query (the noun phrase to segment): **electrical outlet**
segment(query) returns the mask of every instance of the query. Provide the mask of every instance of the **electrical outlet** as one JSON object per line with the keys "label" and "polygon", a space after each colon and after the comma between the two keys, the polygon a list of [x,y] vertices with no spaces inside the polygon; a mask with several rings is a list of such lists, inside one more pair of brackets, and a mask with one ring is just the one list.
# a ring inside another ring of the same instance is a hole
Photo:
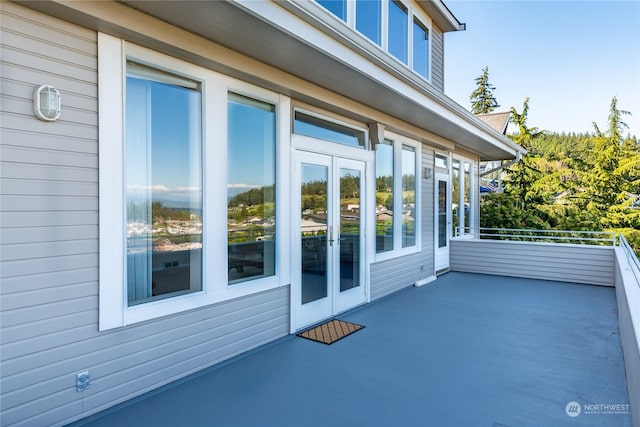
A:
{"label": "electrical outlet", "polygon": [[90,385],[90,376],[88,371],[80,373],[79,372],[76,376],[76,386],[77,392],[80,392],[86,390]]}

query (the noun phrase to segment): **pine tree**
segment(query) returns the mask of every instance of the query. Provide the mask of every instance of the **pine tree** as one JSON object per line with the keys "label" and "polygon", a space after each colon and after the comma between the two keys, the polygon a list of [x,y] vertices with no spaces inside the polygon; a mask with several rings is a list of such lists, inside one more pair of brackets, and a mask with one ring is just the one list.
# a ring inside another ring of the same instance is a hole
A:
{"label": "pine tree", "polygon": [[477,114],[485,114],[493,111],[500,106],[493,94],[495,87],[489,83],[489,71],[487,66],[482,70],[482,74],[475,79],[477,86],[470,96],[472,113]]}

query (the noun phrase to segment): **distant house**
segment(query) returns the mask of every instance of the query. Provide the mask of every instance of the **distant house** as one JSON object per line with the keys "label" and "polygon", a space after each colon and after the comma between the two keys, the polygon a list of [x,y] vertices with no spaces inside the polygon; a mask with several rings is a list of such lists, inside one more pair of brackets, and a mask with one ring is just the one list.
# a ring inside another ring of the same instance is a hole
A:
{"label": "distant house", "polygon": [[[480,163],[480,193],[483,194],[501,191],[502,187],[501,181],[502,179],[502,171],[500,168],[502,164],[502,160],[496,161],[486,161]],[[511,114],[510,112],[499,112],[495,113],[479,114],[475,116],[490,126],[498,132],[499,132],[506,136]]]}
{"label": "distant house", "polygon": [[[2,425],[60,425],[77,420],[417,282],[426,283],[449,268],[449,241],[454,229],[471,234],[477,228],[481,162],[513,159],[521,149],[504,136],[504,131],[469,113],[445,94],[444,69],[445,34],[466,29],[441,0],[323,1],[61,1],[47,0],[35,2],[2,1],[2,114],[1,119],[2,179]],[[376,213],[376,178],[394,183],[387,188],[390,210]],[[152,207],[162,208],[179,233],[153,222]],[[360,213],[341,223],[341,193]],[[321,284],[323,290],[303,299],[305,289]],[[246,217],[263,227],[239,228]],[[225,210],[232,198],[244,203]],[[410,200],[410,220],[402,214]],[[331,273],[319,283],[319,272]]]}

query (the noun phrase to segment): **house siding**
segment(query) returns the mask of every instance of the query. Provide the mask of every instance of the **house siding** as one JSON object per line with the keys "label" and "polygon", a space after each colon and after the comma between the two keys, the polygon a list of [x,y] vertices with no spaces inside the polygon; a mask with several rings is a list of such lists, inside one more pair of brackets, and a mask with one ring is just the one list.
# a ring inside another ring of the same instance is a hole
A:
{"label": "house siding", "polygon": [[444,92],[444,34],[435,24],[432,28],[432,65],[431,80],[433,86],[443,92]]}
{"label": "house siding", "polygon": [[452,270],[457,271],[509,276],[609,286],[614,286],[613,258],[614,254],[612,247],[581,245],[530,243],[522,242],[469,239],[452,239],[450,257]]}
{"label": "house siding", "polygon": [[[12,3],[2,2],[1,75],[0,183],[1,193],[1,305],[0,309],[1,339],[0,417],[3,425],[61,425],[99,411],[283,336],[289,332],[289,287],[283,287],[153,321],[104,332],[98,332],[98,192],[97,33]],[[59,120],[52,123],[41,122],[33,116],[32,93],[41,84],[51,84],[61,91],[63,112]],[[75,374],[89,370],[92,385],[84,393],[75,390]]]}
{"label": "house siding", "polygon": [[422,179],[422,169],[426,167],[433,169],[434,152],[432,148],[423,145],[421,161],[417,171],[418,179],[421,179],[421,251],[410,255],[372,263],[370,269],[370,299],[375,300],[413,284],[419,280],[428,278],[434,274],[433,230],[434,212],[434,183],[433,178],[427,179]]}

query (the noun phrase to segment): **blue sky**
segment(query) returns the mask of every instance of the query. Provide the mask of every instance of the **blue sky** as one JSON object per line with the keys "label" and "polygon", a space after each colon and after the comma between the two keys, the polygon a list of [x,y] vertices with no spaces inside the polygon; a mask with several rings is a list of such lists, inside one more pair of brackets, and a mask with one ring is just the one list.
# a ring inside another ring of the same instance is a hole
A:
{"label": "blue sky", "polygon": [[467,1],[447,0],[446,4],[459,20],[467,24],[467,31],[445,34],[445,93],[466,108],[470,108],[469,96],[475,87],[475,80],[488,65],[490,81],[496,88],[494,94],[501,106],[498,111],[507,111],[513,105],[520,112],[524,98],[530,97],[529,125],[552,131],[584,132],[593,130],[592,122],[596,122],[601,129],[605,129],[611,99],[617,95],[620,109],[631,111],[632,115],[625,118],[631,132],[640,138],[640,0],[616,1]]}

